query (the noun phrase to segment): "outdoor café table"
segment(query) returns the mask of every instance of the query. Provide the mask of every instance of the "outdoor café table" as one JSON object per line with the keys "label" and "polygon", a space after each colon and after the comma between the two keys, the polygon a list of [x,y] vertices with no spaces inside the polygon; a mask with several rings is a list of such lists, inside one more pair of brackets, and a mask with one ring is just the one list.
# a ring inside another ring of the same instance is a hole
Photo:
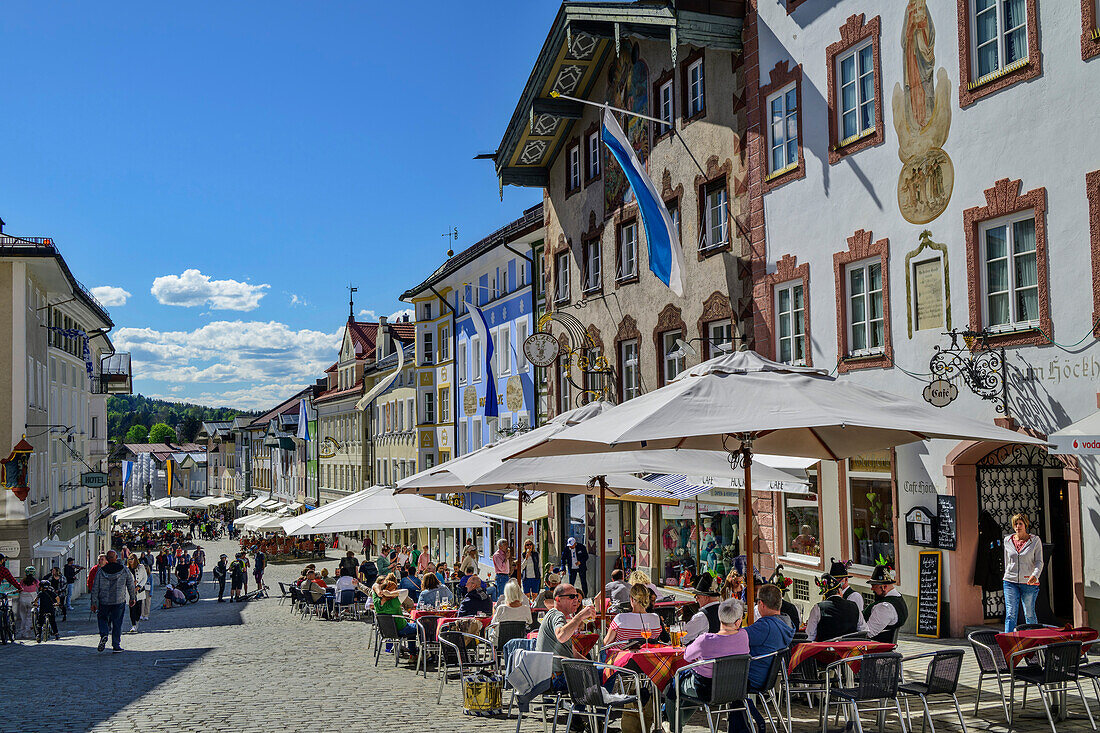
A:
{"label": "outdoor caf\u00e9 table", "polygon": [[[440,619],[439,625],[458,618],[458,613],[457,609],[414,609],[409,613],[409,617],[414,620],[427,616],[432,616]],[[479,616],[477,617],[462,617],[465,618],[476,618],[481,624],[483,628],[489,627],[491,620],[491,616]]]}
{"label": "outdoor caf\u00e9 table", "polygon": [[[572,638],[572,644],[575,655],[579,657],[587,657],[597,642],[599,634],[595,632],[582,632],[575,634]],[[538,631],[532,631],[527,634],[527,639],[537,639]]]}
{"label": "outdoor caf\u00e9 table", "polygon": [[1069,641],[1080,641],[1084,643],[1082,653],[1086,652],[1092,642],[1098,638],[1097,630],[1087,627],[1081,627],[1073,628],[1048,628],[1030,629],[1019,631],[998,633],[995,638],[1009,664],[1014,667],[1018,662],[1029,655],[1016,654],[1030,649],[1054,643]]}
{"label": "outdoor caf\u00e9 table", "polygon": [[[816,659],[822,668],[835,661],[868,654],[891,652],[897,645],[869,640],[844,640],[838,641],[804,642],[797,644],[792,651],[788,666],[788,672],[792,673],[801,664],[811,659]],[[854,671],[858,671],[858,661],[852,664]]]}
{"label": "outdoor caf\u00e9 table", "polygon": [[[664,645],[644,645],[638,648],[613,651],[608,655],[607,663],[614,666],[640,672],[650,679],[659,692],[664,690],[677,670],[685,665],[684,648]],[[610,679],[610,673],[606,672],[605,676]]]}

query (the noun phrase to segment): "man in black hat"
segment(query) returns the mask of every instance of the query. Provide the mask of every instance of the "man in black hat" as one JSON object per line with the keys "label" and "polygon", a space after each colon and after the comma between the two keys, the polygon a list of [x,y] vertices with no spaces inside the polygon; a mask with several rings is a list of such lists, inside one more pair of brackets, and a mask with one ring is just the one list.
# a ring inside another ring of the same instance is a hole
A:
{"label": "man in black hat", "polygon": [[872,640],[894,644],[897,631],[907,620],[908,610],[904,600],[895,587],[895,579],[892,569],[885,565],[876,565],[869,582],[876,600],[864,611],[866,633]]}
{"label": "man in black hat", "polygon": [[812,608],[808,616],[805,631],[810,641],[826,641],[858,631],[862,617],[855,603],[840,596],[841,583],[830,574],[824,574],[816,581],[823,599]]}
{"label": "man in black hat", "polygon": [[840,595],[843,599],[851,601],[855,603],[861,615],[863,614],[865,604],[862,594],[849,585],[849,573],[847,564],[836,560],[835,558],[830,558],[830,569],[828,574],[839,582],[840,586]]}
{"label": "man in black hat", "polygon": [[[786,619],[793,630],[798,630],[801,624],[800,615],[796,606],[787,599],[787,593],[792,582],[782,572],[783,566],[779,564],[767,583],[774,585],[780,589],[782,594],[782,602],[780,615]],[[756,588],[766,583],[760,575],[756,575]]]}
{"label": "man in black hat", "polygon": [[721,629],[718,611],[721,599],[718,581],[708,573],[704,573],[697,579],[693,590],[693,594],[700,609],[687,623],[684,628],[684,638],[683,642],[685,646],[704,633],[718,633]]}

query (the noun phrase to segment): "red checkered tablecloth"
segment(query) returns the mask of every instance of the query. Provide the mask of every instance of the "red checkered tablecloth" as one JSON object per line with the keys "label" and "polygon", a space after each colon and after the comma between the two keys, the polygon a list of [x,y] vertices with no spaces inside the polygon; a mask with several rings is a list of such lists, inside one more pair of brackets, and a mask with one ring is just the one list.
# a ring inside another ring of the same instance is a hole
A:
{"label": "red checkered tablecloth", "polygon": [[[593,632],[582,632],[574,635],[572,639],[572,644],[575,656],[579,658],[586,657],[596,644],[600,634]],[[536,639],[538,632],[534,631],[527,634],[527,639]]]}
{"label": "red checkered tablecloth", "polygon": [[1017,656],[1013,661],[1011,654],[1049,644],[1067,641],[1080,641],[1085,643],[1083,649],[1087,651],[1091,644],[1087,643],[1094,641],[1098,638],[1097,630],[1087,627],[1068,628],[1052,628],[1032,629],[996,634],[996,640],[1006,659],[1011,660],[1009,664],[1018,664],[1026,655]]}
{"label": "red checkered tablecloth", "polygon": [[[685,665],[683,647],[651,646],[632,650],[624,650],[612,653],[607,660],[608,664],[640,672],[648,677],[662,691],[668,684],[676,671]],[[609,670],[606,675],[609,679],[611,675]]]}
{"label": "red checkered tablecloth", "polygon": [[798,644],[792,652],[788,667],[788,672],[792,672],[801,664],[810,659],[816,658],[819,664],[823,666],[842,659],[868,654],[889,652],[897,648],[894,644],[865,640],[847,640],[839,641],[805,642]]}

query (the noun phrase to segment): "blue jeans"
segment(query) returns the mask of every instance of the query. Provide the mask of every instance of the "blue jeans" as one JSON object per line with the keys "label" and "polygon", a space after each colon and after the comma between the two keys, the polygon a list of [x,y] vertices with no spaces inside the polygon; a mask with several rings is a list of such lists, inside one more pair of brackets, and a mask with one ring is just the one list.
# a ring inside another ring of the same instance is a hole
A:
{"label": "blue jeans", "polygon": [[509,575],[502,573],[496,573],[495,580],[497,591],[497,596],[502,597],[504,592],[504,588],[510,578]]}
{"label": "blue jeans", "polygon": [[67,610],[72,610],[71,600],[72,596],[74,583],[67,583],[66,585],[64,601],[64,605]]}
{"label": "blue jeans", "polygon": [[1025,618],[1027,624],[1034,624],[1038,623],[1035,609],[1039,586],[1007,581],[1003,581],[1003,585],[1005,601],[1005,632],[1014,631],[1017,625],[1019,604],[1023,604]]}
{"label": "blue jeans", "polygon": [[126,607],[126,603],[116,604],[100,605],[97,610],[97,617],[100,636],[105,639],[110,634],[113,649],[120,649],[121,633]]}
{"label": "blue jeans", "polygon": [[540,590],[540,578],[523,578],[522,583],[522,589],[525,594],[534,593],[538,593]]}

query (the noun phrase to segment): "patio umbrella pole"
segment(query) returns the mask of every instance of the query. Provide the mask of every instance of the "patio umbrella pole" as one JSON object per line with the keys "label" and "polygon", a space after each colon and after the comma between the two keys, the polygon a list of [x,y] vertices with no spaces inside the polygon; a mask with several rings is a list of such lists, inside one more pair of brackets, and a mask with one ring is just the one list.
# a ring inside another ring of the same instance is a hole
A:
{"label": "patio umbrella pole", "polygon": [[744,500],[744,522],[743,526],[744,544],[746,556],[746,600],[748,619],[750,625],[755,619],[755,582],[754,561],[752,543],[752,495],[751,470],[752,456],[751,449],[743,440],[741,451],[745,477]]}
{"label": "patio umbrella pole", "polygon": [[[524,493],[521,488],[518,492],[517,522],[516,539],[514,548],[510,548],[510,556],[519,558],[523,562],[520,552],[525,537],[525,533],[523,523],[523,513]],[[521,575],[513,564],[512,570],[516,573],[517,582],[520,582],[522,588]]]}
{"label": "patio umbrella pole", "polygon": [[[604,550],[606,543],[606,494],[607,484],[604,476],[598,476],[597,479],[600,489],[599,499],[600,533],[598,540],[600,574],[596,585],[600,591],[595,595],[593,600],[602,596],[606,567],[606,554]],[[598,639],[602,640],[606,632],[605,626],[606,616],[604,609],[597,607],[597,612],[600,619],[600,634]]]}

